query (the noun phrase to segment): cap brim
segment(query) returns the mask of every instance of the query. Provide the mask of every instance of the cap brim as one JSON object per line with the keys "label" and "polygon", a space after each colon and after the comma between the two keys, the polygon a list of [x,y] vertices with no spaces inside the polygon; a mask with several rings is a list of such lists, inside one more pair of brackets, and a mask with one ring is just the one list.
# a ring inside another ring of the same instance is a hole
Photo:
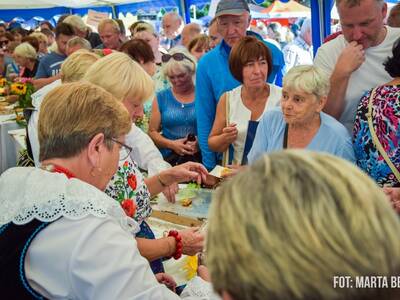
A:
{"label": "cap brim", "polygon": [[241,15],[246,12],[250,12],[248,10],[244,9],[232,9],[228,10],[224,10],[216,13],[215,16],[216,17],[218,17],[224,15]]}

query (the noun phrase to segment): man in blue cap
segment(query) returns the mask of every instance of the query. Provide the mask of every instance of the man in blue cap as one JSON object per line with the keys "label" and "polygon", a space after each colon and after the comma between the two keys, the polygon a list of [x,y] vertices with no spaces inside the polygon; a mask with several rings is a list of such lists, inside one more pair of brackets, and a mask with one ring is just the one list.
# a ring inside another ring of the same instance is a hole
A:
{"label": "man in blue cap", "polygon": [[[214,121],[217,104],[222,94],[242,84],[234,78],[229,69],[229,65],[228,61],[231,48],[243,37],[247,35],[255,36],[261,40],[261,36],[253,32],[247,31],[251,19],[249,7],[245,0],[221,0],[217,6],[215,17],[217,20],[217,27],[219,32],[223,38],[222,42],[212,50],[202,57],[198,64],[196,75],[195,102],[197,120],[198,138],[203,160],[203,164],[210,170],[218,163],[218,154],[211,151],[208,146],[208,137]],[[284,66],[284,60],[282,52],[273,44],[263,41],[270,50],[272,55],[273,67],[272,71],[267,80],[270,83],[275,83],[280,85],[282,77],[282,70]]]}

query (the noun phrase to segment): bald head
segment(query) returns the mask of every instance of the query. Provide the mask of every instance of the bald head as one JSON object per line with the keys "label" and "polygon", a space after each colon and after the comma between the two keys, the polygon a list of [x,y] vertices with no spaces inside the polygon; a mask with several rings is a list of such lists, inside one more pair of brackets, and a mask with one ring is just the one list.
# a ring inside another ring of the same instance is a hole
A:
{"label": "bald head", "polygon": [[187,48],[191,40],[197,36],[198,35],[202,33],[202,29],[200,25],[196,23],[191,23],[186,25],[185,25],[182,31],[182,45],[186,47]]}
{"label": "bald head", "polygon": [[171,13],[166,13],[163,17],[162,22],[162,26],[165,36],[170,39],[173,39],[181,33],[183,26],[183,21],[181,17],[175,12],[169,12]]}

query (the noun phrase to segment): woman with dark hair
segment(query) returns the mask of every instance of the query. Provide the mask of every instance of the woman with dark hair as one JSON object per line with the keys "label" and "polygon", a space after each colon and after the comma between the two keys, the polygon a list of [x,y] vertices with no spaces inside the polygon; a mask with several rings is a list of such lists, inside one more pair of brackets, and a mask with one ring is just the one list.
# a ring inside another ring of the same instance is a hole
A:
{"label": "woman with dark hair", "polygon": [[400,187],[400,149],[399,145],[400,137],[400,107],[399,103],[400,97],[400,39],[398,39],[393,47],[393,56],[387,59],[385,63],[385,69],[394,80],[377,87],[366,93],[361,99],[357,110],[353,132],[353,142],[357,165],[372,177],[380,186],[393,187]]}
{"label": "woman with dark hair", "polygon": [[152,76],[155,74],[156,70],[155,57],[152,50],[151,46],[145,41],[141,39],[134,39],[126,42],[121,46],[120,51],[126,53],[144,69],[148,75]]}
{"label": "woman with dark hair", "polygon": [[266,79],[272,70],[272,58],[269,50],[264,43],[253,37],[245,37],[232,48],[229,59],[229,67],[231,72],[236,79],[243,84],[238,87],[225,93],[221,97],[217,107],[215,120],[208,141],[209,147],[212,151],[228,153],[231,145],[232,150],[230,155],[225,155],[226,159],[223,164],[231,162],[236,165],[247,164],[247,155],[252,145],[253,139],[257,130],[258,122],[266,111],[277,105],[281,97],[281,89],[275,85],[266,83]]}

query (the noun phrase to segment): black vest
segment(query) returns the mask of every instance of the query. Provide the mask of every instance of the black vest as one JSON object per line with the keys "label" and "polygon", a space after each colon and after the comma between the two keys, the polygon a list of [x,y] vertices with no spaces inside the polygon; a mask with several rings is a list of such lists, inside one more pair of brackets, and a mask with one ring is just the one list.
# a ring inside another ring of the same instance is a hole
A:
{"label": "black vest", "polygon": [[35,220],[23,225],[16,225],[11,222],[0,227],[0,284],[1,298],[9,300],[14,299],[18,300],[33,299],[45,299],[44,297],[33,290],[30,286],[26,277],[25,274],[24,264],[27,251],[31,243],[37,234],[51,223],[43,222]]}

